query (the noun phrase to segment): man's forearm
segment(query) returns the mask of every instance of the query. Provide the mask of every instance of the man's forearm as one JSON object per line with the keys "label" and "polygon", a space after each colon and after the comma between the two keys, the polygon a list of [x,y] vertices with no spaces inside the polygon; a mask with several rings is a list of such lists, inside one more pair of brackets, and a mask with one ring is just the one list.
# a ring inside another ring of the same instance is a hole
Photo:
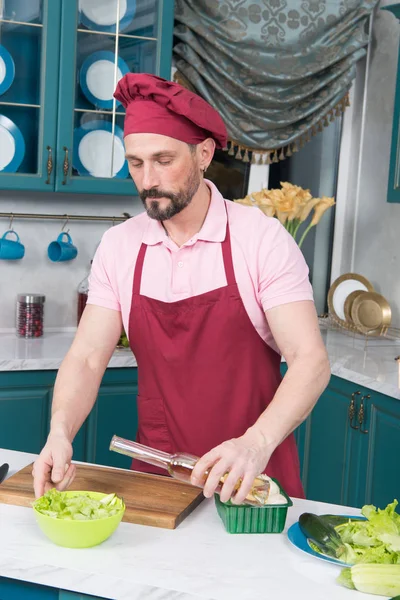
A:
{"label": "man's forearm", "polygon": [[94,367],[88,362],[70,352],[65,358],[59,370],[55,384],[52,408],[51,433],[55,434],[60,433],[65,434],[71,442],[93,407],[104,372],[103,368],[99,366]]}
{"label": "man's forearm", "polygon": [[264,444],[274,449],[293,431],[306,419],[329,382],[330,376],[330,368],[327,356],[322,352],[319,356],[303,356],[295,359],[289,367],[273,399],[267,408],[262,414],[253,427],[261,434]]}

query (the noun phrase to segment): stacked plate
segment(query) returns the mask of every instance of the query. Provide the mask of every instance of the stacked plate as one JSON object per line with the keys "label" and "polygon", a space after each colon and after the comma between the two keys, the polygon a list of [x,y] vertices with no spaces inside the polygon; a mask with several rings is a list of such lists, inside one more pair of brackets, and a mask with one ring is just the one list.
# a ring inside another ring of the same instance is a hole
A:
{"label": "stacked plate", "polygon": [[[85,59],[80,70],[80,85],[83,92],[87,99],[95,106],[100,109],[112,110],[113,106],[113,94],[117,83],[125,74],[129,73],[129,69],[126,63],[119,56],[115,65],[115,53],[108,51],[99,51],[92,54]],[[117,102],[117,106],[121,103]]]}
{"label": "stacked plate", "polygon": [[391,324],[391,309],[389,304],[385,297],[375,291],[373,285],[363,276],[353,273],[347,273],[336,279],[330,288],[328,294],[328,308],[331,315],[343,326],[349,328],[354,329],[364,334],[377,336],[385,332]]}
{"label": "stacked plate", "polygon": [[79,0],[79,18],[81,23],[89,29],[109,33],[116,33],[117,25],[118,7],[119,9],[119,31],[121,32],[127,29],[135,16],[136,10],[136,0]]}
{"label": "stacked plate", "polygon": [[[19,168],[23,160],[25,153],[25,140],[18,127],[11,119],[0,113],[0,172],[16,172]],[[8,91],[14,80],[15,76],[15,66],[12,56],[4,46],[0,45],[0,96]]]}

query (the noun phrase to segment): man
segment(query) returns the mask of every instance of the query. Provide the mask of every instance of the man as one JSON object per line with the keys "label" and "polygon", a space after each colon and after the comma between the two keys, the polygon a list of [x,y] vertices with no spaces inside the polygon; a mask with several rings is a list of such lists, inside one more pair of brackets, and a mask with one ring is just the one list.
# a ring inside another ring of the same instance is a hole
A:
{"label": "man", "polygon": [[[260,210],[225,201],[214,185],[203,177],[216,149],[226,146],[227,133],[220,115],[204,100],[175,83],[147,74],[128,74],[119,82],[115,95],[126,109],[124,136],[129,169],[146,211],[106,232],[95,255],[90,280],[89,298],[74,341],[59,370],[55,386],[50,434],[33,470],[36,497],[56,484],[58,489],[69,487],[76,469],[71,463],[73,438],[93,406],[101,380],[124,325],[138,365],[139,386],[138,405],[139,423],[138,442],[169,452],[186,451],[201,457],[193,472],[192,483],[199,483],[205,470],[211,470],[203,492],[210,498],[222,476],[228,473],[220,495],[223,502],[232,497],[238,479],[243,481],[232,501],[241,503],[250,489],[254,477],[263,472],[277,478],[290,496],[304,497],[293,430],[306,418],[329,381],[330,371],[326,352],[321,338],[306,263],[296,243],[276,219],[266,217]],[[132,469],[158,472],[155,468],[133,460]],[[289,368],[282,382],[280,374],[281,353],[285,358]]]}

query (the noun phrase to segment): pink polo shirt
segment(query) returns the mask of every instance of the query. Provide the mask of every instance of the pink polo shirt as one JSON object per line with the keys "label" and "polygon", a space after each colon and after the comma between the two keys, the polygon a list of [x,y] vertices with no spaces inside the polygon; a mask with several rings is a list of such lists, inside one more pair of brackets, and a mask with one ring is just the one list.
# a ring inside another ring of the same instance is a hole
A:
{"label": "pink polo shirt", "polygon": [[121,311],[124,328],[127,333],[131,305],[134,268],[141,243],[147,244],[141,283],[141,294],[165,302],[173,302],[210,291],[226,285],[226,281],[221,248],[226,229],[226,205],[229,221],[233,261],[237,285],[246,310],[255,328],[264,341],[279,352],[268,325],[265,312],[276,306],[296,301],[307,300],[313,301],[313,294],[308,275],[309,271],[301,250],[277,219],[265,216],[258,208],[244,206],[225,200],[212,182],[205,180],[211,191],[211,201],[206,218],[200,231],[180,248],[168,237],[161,223],[148,217],[144,212],[106,231],[97,250],[93,262],[89,282],[88,303],[115,310]]}

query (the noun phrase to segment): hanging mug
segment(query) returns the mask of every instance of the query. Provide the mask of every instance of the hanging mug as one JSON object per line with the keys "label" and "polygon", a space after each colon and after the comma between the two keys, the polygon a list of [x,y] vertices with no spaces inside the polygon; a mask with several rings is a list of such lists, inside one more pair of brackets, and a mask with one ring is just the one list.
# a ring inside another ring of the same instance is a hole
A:
{"label": "hanging mug", "polygon": [[[4,233],[0,241],[0,259],[7,260],[15,260],[22,259],[25,253],[25,249],[24,245],[20,241],[18,234],[14,230],[10,229]],[[15,240],[7,239],[7,235],[12,234],[17,237]]]}
{"label": "hanging mug", "polygon": [[[58,237],[56,241],[51,242],[48,247],[48,256],[50,260],[54,262],[69,261],[76,258],[78,252],[77,248],[73,245],[71,236],[66,232],[61,232]],[[62,240],[65,235],[68,241]]]}

